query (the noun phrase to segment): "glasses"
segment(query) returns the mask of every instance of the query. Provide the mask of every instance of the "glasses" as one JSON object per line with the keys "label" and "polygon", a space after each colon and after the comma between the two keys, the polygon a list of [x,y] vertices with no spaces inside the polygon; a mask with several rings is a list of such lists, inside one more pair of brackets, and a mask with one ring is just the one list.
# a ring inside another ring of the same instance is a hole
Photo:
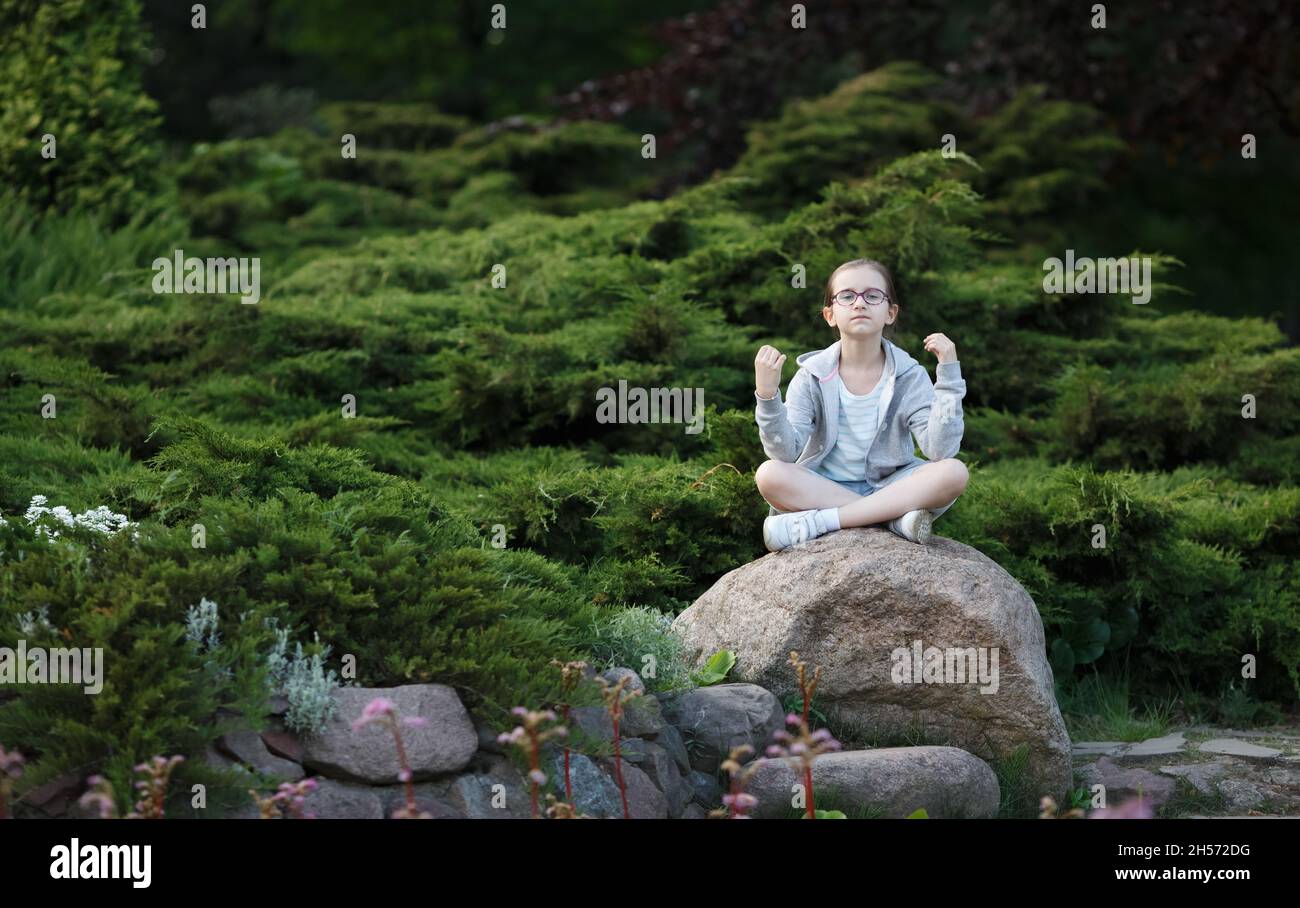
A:
{"label": "glasses", "polygon": [[889,297],[881,291],[873,288],[861,293],[857,291],[849,289],[842,290],[835,294],[833,298],[834,302],[843,306],[852,306],[860,295],[868,306],[877,306],[887,301]]}

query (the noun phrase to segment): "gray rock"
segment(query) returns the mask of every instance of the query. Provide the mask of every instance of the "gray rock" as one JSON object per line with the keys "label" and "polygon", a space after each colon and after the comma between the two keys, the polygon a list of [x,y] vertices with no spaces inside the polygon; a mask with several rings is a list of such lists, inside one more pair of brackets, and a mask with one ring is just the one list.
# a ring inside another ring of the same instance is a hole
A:
{"label": "gray rock", "polygon": [[392,702],[399,718],[418,717],[427,721],[423,727],[401,727],[403,742],[415,781],[426,779],[438,774],[459,771],[469,763],[478,747],[478,736],[470,718],[453,688],[440,684],[420,684],[389,688],[339,688],[334,693],[337,708],[333,718],[321,733],[304,738],[304,765],[332,777],[378,784],[397,784],[400,767],[391,730],[380,724],[370,724],[355,733],[350,726],[372,699],[383,696]]}
{"label": "gray rock", "polygon": [[687,773],[691,771],[689,756],[680,732],[676,727],[665,722],[660,730],[653,736],[652,740],[664,748],[674,759],[682,773]]}
{"label": "gray rock", "polygon": [[1072,747],[1072,752],[1074,757],[1089,756],[1115,756],[1127,749],[1129,745],[1125,742],[1075,742]]}
{"label": "gray rock", "polygon": [[1264,804],[1267,799],[1266,793],[1257,785],[1244,779],[1230,778],[1219,781],[1217,786],[1219,792],[1223,797],[1226,805],[1230,810],[1239,811],[1245,811],[1257,808]]}
{"label": "gray rock", "polygon": [[754,754],[741,761],[746,762],[764,750],[774,733],[784,727],[784,714],[780,702],[774,694],[755,684],[733,683],[700,688],[663,698],[664,718],[679,730],[686,740],[692,768],[708,773],[715,773],[734,747],[747,744],[754,748]]}
{"label": "gray rock", "polygon": [[260,734],[261,739],[269,751],[279,757],[301,764],[303,753],[303,748],[301,740],[295,733],[285,728],[277,721],[270,728],[263,730]]}
{"label": "gray rock", "polygon": [[665,726],[661,705],[657,699],[651,696],[640,696],[629,700],[624,706],[623,716],[620,722],[620,736],[633,737],[644,737],[658,734]]}
{"label": "gray rock", "polygon": [[624,686],[624,691],[638,691],[644,694],[646,690],[644,683],[638,674],[633,669],[622,667],[616,667],[602,673],[602,677],[611,685],[615,685],[624,677],[628,677],[630,681]]}
{"label": "gray rock", "polygon": [[[779,691],[795,686],[787,656],[794,649],[808,665],[823,669],[817,700],[828,712],[884,733],[914,728],[988,759],[1008,758],[1023,745],[1029,746],[1027,778],[1036,795],[1050,795],[1063,802],[1071,782],[1071,745],[1054,696],[1054,678],[1047,660],[1042,622],[1032,598],[1005,570],[980,552],[947,538],[920,547],[882,528],[852,528],[835,532],[754,561],[726,574],[673,623],[687,643],[687,655],[698,665],[722,648],[737,652],[736,678]],[[923,649],[963,651],[962,668],[978,646],[984,650],[990,669],[993,648],[998,650],[997,684],[943,677],[947,683],[917,682],[903,661],[917,640]]]}
{"label": "gray rock", "polygon": [[1228,767],[1221,763],[1207,763],[1174,765],[1159,767],[1161,772],[1171,776],[1184,778],[1200,793],[1206,795],[1212,795],[1216,792],[1215,781],[1227,773]]}
{"label": "gray rock", "polygon": [[1174,780],[1140,768],[1120,766],[1107,757],[1102,757],[1094,764],[1085,768],[1081,774],[1087,788],[1099,783],[1105,787],[1105,806],[1111,808],[1140,795],[1154,808],[1159,807],[1173,795],[1176,787]]}
{"label": "gray rock", "polygon": [[1271,760],[1281,755],[1281,751],[1274,748],[1261,746],[1244,741],[1228,738],[1218,738],[1201,743],[1198,748],[1203,752],[1224,754],[1241,758]]}
{"label": "gray rock", "polygon": [[305,812],[314,814],[317,819],[382,819],[386,816],[382,799],[372,786],[352,784],[324,778],[317,778],[318,788],[307,797],[303,808]]}
{"label": "gray rock", "polygon": [[1186,747],[1186,740],[1183,732],[1176,732],[1164,736],[1145,740],[1128,746],[1120,755],[1124,758],[1143,758],[1174,755],[1183,752]]}
{"label": "gray rock", "polygon": [[[668,800],[646,773],[626,760],[622,760],[620,764],[627,794],[628,814],[632,819],[667,819],[669,814]],[[614,759],[601,760],[600,766],[611,776],[615,774]],[[618,802],[618,811],[614,816],[623,817],[621,797]]]}
{"label": "gray rock", "polygon": [[[448,782],[439,783],[422,783],[413,785],[415,804],[418,811],[428,813],[431,819],[464,819],[465,815],[447,800]],[[407,803],[405,785],[380,786],[373,789],[381,800],[385,817],[391,818],[395,810],[405,807]]]}
{"label": "gray rock", "polygon": [[[457,775],[449,784],[448,802],[470,819],[524,819],[532,816],[531,785],[507,758],[498,758],[490,761],[487,771]],[[546,808],[544,785],[539,792],[539,811],[544,817]],[[562,773],[557,779],[559,791],[563,790]]]}
{"label": "gray rock", "polygon": [[[583,754],[570,754],[570,772],[574,796],[573,803],[580,814],[595,818],[623,817],[620,794],[615,782],[601,770],[593,760]],[[558,790],[563,790],[563,759],[557,755],[552,767]]]}
{"label": "gray rock", "polygon": [[273,779],[292,782],[304,778],[306,774],[302,766],[297,763],[274,755],[267,747],[260,733],[244,728],[225,734],[217,742],[219,748],[227,754],[256,772]]}
{"label": "gray rock", "polygon": [[602,706],[585,706],[571,708],[567,725],[569,729],[568,741],[571,747],[579,748],[589,743],[606,744],[613,741],[613,726],[607,710]]}
{"label": "gray rock", "polygon": [[[905,817],[922,807],[931,818],[984,818],[996,815],[1001,793],[994,771],[981,759],[954,747],[921,746],[826,753],[816,759],[813,765],[814,804],[820,809],[840,809],[852,816],[854,811],[879,811],[889,818]],[[755,817],[786,817],[797,808],[792,807],[795,783],[802,783],[802,774],[783,759],[764,759],[745,785],[745,791],[757,798],[759,804],[748,813]]]}
{"label": "gray rock", "polygon": [[623,744],[622,754],[625,759],[646,773],[667,799],[669,816],[677,818],[693,798],[693,791],[690,785],[683,777],[676,763],[664,748],[657,744],[636,739],[631,739]]}
{"label": "gray rock", "polygon": [[478,742],[478,751],[496,755],[505,755],[507,745],[501,744],[497,739],[498,732],[493,731],[491,727],[484,724],[476,724],[475,729]]}
{"label": "gray rock", "polygon": [[694,802],[709,810],[721,807],[722,787],[714,775],[695,770],[691,770],[685,777],[693,792]]}
{"label": "gray rock", "polygon": [[690,803],[682,814],[682,819],[708,819],[707,811],[695,803]]}

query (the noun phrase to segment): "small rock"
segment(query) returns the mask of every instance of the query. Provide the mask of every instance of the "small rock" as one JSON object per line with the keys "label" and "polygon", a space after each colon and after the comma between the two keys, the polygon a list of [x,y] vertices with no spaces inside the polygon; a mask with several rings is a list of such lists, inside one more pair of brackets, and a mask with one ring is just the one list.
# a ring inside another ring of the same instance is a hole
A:
{"label": "small rock", "polygon": [[272,754],[263,740],[261,734],[250,729],[240,729],[223,735],[217,742],[217,747],[258,773],[277,780],[293,782],[304,778],[306,774],[302,766],[297,763]]}
{"label": "small rock", "polygon": [[[596,818],[622,817],[621,799],[618,788],[612,779],[602,772],[595,762],[584,754],[570,754],[570,776],[574,793],[573,804],[580,814]],[[554,762],[553,771],[559,790],[563,790],[563,759],[558,753]]]}
{"label": "small rock", "polygon": [[475,724],[479,751],[497,755],[504,755],[506,745],[501,744],[497,739],[499,733],[492,730],[492,728],[484,724]]}
{"label": "small rock", "polygon": [[1228,767],[1221,763],[1210,763],[1188,764],[1165,766],[1160,767],[1160,772],[1173,776],[1186,779],[1200,794],[1213,795],[1215,791],[1214,781],[1224,775],[1227,771]]}
{"label": "small rock", "polygon": [[1172,796],[1176,787],[1174,780],[1140,768],[1120,766],[1107,757],[1102,757],[1094,764],[1081,772],[1087,787],[1100,783],[1105,789],[1106,807],[1114,807],[1139,795],[1156,809]]}
{"label": "small rock", "polygon": [[1217,738],[1201,743],[1198,748],[1203,752],[1224,754],[1243,758],[1264,759],[1272,759],[1281,755],[1281,751],[1270,747],[1266,747],[1235,739],[1227,738]]}
{"label": "small rock", "polygon": [[693,790],[684,778],[675,762],[665,749],[657,744],[632,738],[622,746],[623,757],[644,771],[667,799],[669,816],[677,818],[692,800]]}
{"label": "small rock", "polygon": [[1075,742],[1072,747],[1073,756],[1115,756],[1129,747],[1126,742]]}
{"label": "small rock", "polygon": [[467,766],[478,747],[478,736],[470,718],[454,689],[443,684],[418,684],[389,688],[340,688],[334,691],[337,711],[321,733],[304,738],[303,764],[329,776],[381,785],[398,783],[399,763],[391,730],[376,722],[354,732],[351,726],[371,700],[381,696],[392,702],[399,719],[418,717],[426,721],[422,727],[403,726],[400,731],[414,780],[428,779],[438,774],[459,771]]}
{"label": "small rock", "polygon": [[65,774],[34,788],[28,790],[22,797],[22,805],[27,808],[31,808],[46,817],[60,817],[67,814],[70,804],[74,804],[85,787],[81,776],[74,774]]}
{"label": "small rock", "polygon": [[572,747],[579,747],[585,739],[596,742],[609,743],[613,741],[613,725],[608,713],[603,706],[583,706],[570,709],[568,725],[570,732],[568,736]]}
{"label": "small rock", "polygon": [[[486,772],[462,774],[452,779],[448,793],[448,802],[469,819],[523,819],[531,817],[531,785],[506,758],[498,758],[490,762]],[[539,794],[539,810],[544,815],[546,804],[544,794]],[[563,791],[563,780],[561,775],[557,788]]]}
{"label": "small rock", "polygon": [[714,775],[695,770],[691,770],[685,778],[692,790],[695,803],[699,804],[708,811],[722,806],[722,787]]}
{"label": "small rock", "polygon": [[[428,813],[432,819],[465,819],[464,815],[445,800],[448,786],[445,781],[440,783],[421,783],[413,786],[414,799],[417,810]],[[381,800],[385,817],[391,818],[394,811],[407,805],[405,785],[375,787],[374,790]]]}
{"label": "small rock", "polygon": [[[657,788],[646,773],[624,759],[621,766],[624,785],[626,789],[628,805],[628,815],[633,819],[667,819],[669,807],[665,794]],[[615,771],[613,759],[601,760],[601,766],[612,777]],[[623,816],[620,796],[618,816]]]}
{"label": "small rock", "polygon": [[1166,756],[1180,753],[1184,751],[1186,746],[1186,739],[1182,731],[1159,737],[1145,740],[1131,745],[1122,754],[1122,758],[1141,758],[1157,756]]}
{"label": "small rock", "polygon": [[624,692],[637,691],[645,694],[646,688],[643,681],[635,671],[629,668],[617,667],[604,672],[601,676],[611,685],[615,685],[624,677],[628,677],[629,681],[624,687]]}
{"label": "small rock", "polygon": [[663,747],[674,759],[683,774],[691,772],[689,756],[680,732],[675,726],[665,723],[659,731],[653,737],[654,742]]}
{"label": "small rock", "polygon": [[272,753],[296,763],[301,763],[303,758],[303,746],[298,736],[287,730],[279,728],[271,728],[261,732],[261,737],[264,744]]}
{"label": "small rock", "polygon": [[746,762],[765,748],[774,733],[784,727],[784,711],[779,700],[769,691],[755,684],[731,683],[699,688],[664,698],[663,711],[665,719],[691,740],[690,759],[693,768],[708,773],[716,772],[733,747],[746,744],[755,750],[741,762]]}
{"label": "small rock", "polygon": [[1218,791],[1224,798],[1225,804],[1229,809],[1237,811],[1246,811],[1260,807],[1267,800],[1267,796],[1260,787],[1243,779],[1230,778],[1222,780],[1217,784]]}
{"label": "small rock", "polygon": [[661,705],[655,697],[643,696],[632,699],[625,704],[623,716],[620,722],[620,735],[630,737],[643,737],[658,734],[665,726]]}
{"label": "small rock", "polygon": [[315,815],[319,819],[382,819],[386,816],[383,803],[375,788],[317,777],[317,789],[305,798],[304,811]]}

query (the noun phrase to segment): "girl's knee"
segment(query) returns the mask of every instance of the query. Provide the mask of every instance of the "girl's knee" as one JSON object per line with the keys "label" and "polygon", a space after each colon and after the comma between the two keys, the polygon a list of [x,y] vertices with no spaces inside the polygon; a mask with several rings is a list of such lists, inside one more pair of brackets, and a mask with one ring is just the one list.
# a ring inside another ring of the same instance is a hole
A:
{"label": "girl's knee", "polygon": [[780,485],[785,466],[790,466],[782,461],[768,460],[758,466],[755,475],[756,484],[761,492],[776,491]]}
{"label": "girl's knee", "polygon": [[948,458],[939,462],[943,467],[943,477],[945,484],[954,497],[961,495],[966,489],[969,477],[968,469],[962,462],[954,458]]}

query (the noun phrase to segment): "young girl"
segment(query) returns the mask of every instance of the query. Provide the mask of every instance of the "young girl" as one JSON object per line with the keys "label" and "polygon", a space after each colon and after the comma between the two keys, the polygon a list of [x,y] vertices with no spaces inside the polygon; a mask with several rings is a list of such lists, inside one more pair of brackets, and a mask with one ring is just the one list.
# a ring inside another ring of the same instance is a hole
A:
{"label": "young girl", "polygon": [[[785,355],[765,344],[755,357],[756,416],[767,461],[758,468],[755,482],[772,509],[764,524],[764,541],[769,551],[777,551],[841,528],[887,523],[892,531],[920,545],[928,541],[933,520],[948,509],[964,491],[969,474],[956,458],[964,429],[961,402],[966,390],[953,341],[940,333],[928,335],[923,346],[937,357],[937,381],[932,383],[925,367],[882,335],[897,320],[899,308],[890,272],[875,260],[859,259],[841,265],[830,275],[825,292],[823,318],[839,331],[840,339],[825,349],[801,355],[784,404],[778,390]],[[916,457],[913,436],[927,460]]]}

